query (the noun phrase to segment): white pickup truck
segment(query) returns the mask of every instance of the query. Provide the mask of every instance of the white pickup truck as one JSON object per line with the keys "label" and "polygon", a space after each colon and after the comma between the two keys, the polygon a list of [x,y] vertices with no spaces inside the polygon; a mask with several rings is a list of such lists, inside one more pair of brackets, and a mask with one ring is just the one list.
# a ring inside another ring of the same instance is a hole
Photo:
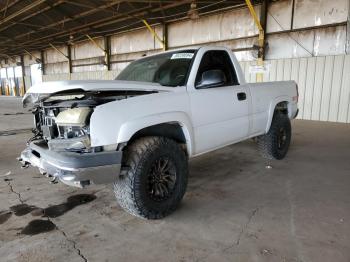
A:
{"label": "white pickup truck", "polygon": [[188,171],[188,159],[249,138],[256,138],[258,146],[263,156],[272,159],[282,159],[287,154],[291,137],[291,129],[290,120],[297,116],[298,89],[294,81],[250,84],[246,83],[238,61],[229,49],[220,47],[200,47],[166,52],[137,60],[131,63],[113,81],[75,81],[47,82],[31,87],[23,99],[24,106],[32,102],[35,121],[34,136],[28,142],[28,146],[22,153],[19,159],[24,167],[31,165],[38,167],[41,173],[59,180],[69,185],[83,187],[91,184],[114,183],[115,196],[122,208],[136,216],[149,219],[162,218],[176,209],[186,191]]}

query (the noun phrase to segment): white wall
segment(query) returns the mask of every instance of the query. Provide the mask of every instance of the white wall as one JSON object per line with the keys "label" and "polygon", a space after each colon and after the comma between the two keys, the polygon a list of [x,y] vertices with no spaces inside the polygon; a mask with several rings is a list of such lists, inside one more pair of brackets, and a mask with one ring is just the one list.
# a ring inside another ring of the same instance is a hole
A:
{"label": "white wall", "polygon": [[[266,65],[267,70],[264,74],[264,81],[274,81],[293,80],[297,82],[299,89],[299,119],[350,123],[350,55],[338,55],[334,56],[328,56],[304,58],[284,59],[272,60],[266,61]],[[256,82],[256,75],[251,73],[251,68],[256,63],[252,62],[241,62],[241,64],[248,82]]]}

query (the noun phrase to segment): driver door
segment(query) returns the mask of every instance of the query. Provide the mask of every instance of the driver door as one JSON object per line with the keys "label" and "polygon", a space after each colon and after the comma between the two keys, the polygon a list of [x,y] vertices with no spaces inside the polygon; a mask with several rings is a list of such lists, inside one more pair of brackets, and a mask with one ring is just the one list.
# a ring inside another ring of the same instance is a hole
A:
{"label": "driver door", "polygon": [[[250,94],[248,85],[239,85],[233,65],[230,57],[226,50],[210,50],[203,54],[197,73],[195,84],[195,89],[189,92],[193,125],[195,136],[195,154],[200,154],[210,150],[234,143],[247,137],[249,129],[249,106]],[[206,81],[202,78],[209,70],[222,71],[223,75],[223,81],[219,84],[207,85],[201,88],[201,82]]]}

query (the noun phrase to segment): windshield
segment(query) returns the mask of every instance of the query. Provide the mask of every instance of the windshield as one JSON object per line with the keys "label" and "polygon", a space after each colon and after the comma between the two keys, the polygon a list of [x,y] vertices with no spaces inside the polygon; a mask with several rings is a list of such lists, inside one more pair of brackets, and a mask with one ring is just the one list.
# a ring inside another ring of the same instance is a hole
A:
{"label": "windshield", "polygon": [[180,51],[170,52],[140,59],[135,61],[131,63],[117,76],[116,80],[138,81],[158,83],[164,86],[184,86],[189,72],[191,63],[194,58],[195,50],[182,50]]}

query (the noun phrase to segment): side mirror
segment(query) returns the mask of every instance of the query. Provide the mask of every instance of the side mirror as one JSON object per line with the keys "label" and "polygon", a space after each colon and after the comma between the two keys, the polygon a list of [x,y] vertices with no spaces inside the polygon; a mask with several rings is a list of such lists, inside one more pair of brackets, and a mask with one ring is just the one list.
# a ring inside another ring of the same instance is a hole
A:
{"label": "side mirror", "polygon": [[216,69],[214,70],[209,70],[202,73],[201,81],[196,85],[196,88],[200,89],[207,88],[216,87],[221,85],[225,83],[226,78],[225,75],[222,70],[218,70]]}

